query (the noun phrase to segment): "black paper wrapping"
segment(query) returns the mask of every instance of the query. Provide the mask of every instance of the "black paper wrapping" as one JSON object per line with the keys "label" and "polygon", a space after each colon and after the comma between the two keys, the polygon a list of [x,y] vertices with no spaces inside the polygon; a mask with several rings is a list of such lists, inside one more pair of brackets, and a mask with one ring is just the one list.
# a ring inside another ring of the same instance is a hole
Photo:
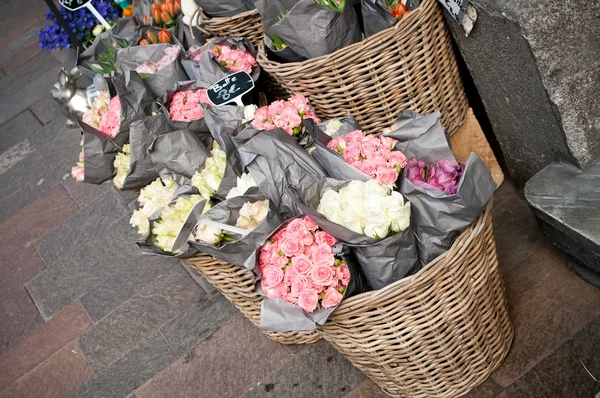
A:
{"label": "black paper wrapping", "polygon": [[316,181],[326,177],[325,172],[313,158],[297,143],[296,139],[280,129],[259,132],[238,149],[242,163],[248,170],[259,188],[274,204],[278,212],[285,218],[292,217],[298,214],[298,211],[286,188]]}
{"label": "black paper wrapping", "polygon": [[252,2],[248,0],[196,0],[207,16],[213,17],[225,17],[232,16],[254,9],[254,6]]}
{"label": "black paper wrapping", "polygon": [[[234,49],[240,49],[251,54],[256,60],[256,51],[250,42],[246,38],[232,37],[213,40],[207,43],[193,55],[202,54],[200,60],[185,59],[181,62],[186,74],[189,79],[197,81],[198,87],[207,88],[218,81],[234,73],[236,73],[221,65],[217,60],[209,51],[215,47],[224,45]],[[251,76],[255,83],[260,75],[260,66],[255,66],[252,71]]]}
{"label": "black paper wrapping", "polygon": [[[159,61],[163,56],[168,44],[157,44],[153,45],[137,46],[120,49],[116,52],[115,59],[115,65],[118,71],[123,72],[135,71],[136,68],[146,62],[150,63]],[[187,77],[182,67],[178,56],[173,62],[143,79],[151,90],[155,97],[160,97],[178,81],[185,80]]]}
{"label": "black paper wrapping", "polygon": [[79,124],[83,132],[84,172],[84,182],[99,184],[113,177],[116,173],[113,164],[117,153],[121,151],[121,147],[112,140],[108,138],[101,138],[94,132],[90,132],[93,128],[81,122]]}
{"label": "black paper wrapping", "polygon": [[[193,248],[234,265],[243,266],[248,258],[254,255],[258,247],[261,247],[276,228],[280,225],[282,221],[270,201],[269,206],[269,212],[264,220],[253,230],[245,236],[235,235],[236,240],[229,242],[223,241],[219,247],[201,242],[191,241],[189,243]],[[264,195],[260,193],[238,196],[219,203],[202,216],[211,220],[233,226],[235,226],[238,218],[240,210],[246,202],[255,202],[267,199]]]}
{"label": "black paper wrapping", "polygon": [[[268,331],[277,331],[281,332],[292,331],[308,331],[313,330],[319,325],[324,324],[329,316],[337,307],[325,308],[320,308],[309,314],[296,305],[281,299],[270,299],[266,297],[261,301],[261,308],[260,329]],[[338,243],[333,249],[337,257],[343,259],[350,270],[351,278],[344,294],[342,300],[353,295],[358,294],[367,290],[367,286],[363,276],[357,266],[354,258],[342,244]],[[258,264],[256,260],[258,256],[256,254],[254,258],[255,264],[254,270],[257,274],[257,279],[255,287],[259,294],[264,295],[260,282],[260,276]],[[288,225],[293,218],[284,222],[273,231],[272,235]]]}
{"label": "black paper wrapping", "polygon": [[[398,21],[396,19],[386,5],[384,0],[361,0],[361,12],[362,14],[365,37],[368,37],[390,27],[395,26]],[[419,6],[420,0],[408,0],[406,4],[406,10],[412,10]]]}
{"label": "black paper wrapping", "polygon": [[302,213],[311,217],[320,228],[337,238],[351,249],[355,254],[363,273],[373,289],[380,289],[416,272],[419,268],[419,259],[412,226],[412,216],[410,226],[403,231],[379,240],[355,232],[345,227],[330,221],[316,210],[324,193],[331,189],[338,191],[347,185],[350,181],[339,181],[332,179],[324,179],[313,183],[300,186],[292,190],[298,207]]}
{"label": "black paper wrapping", "polygon": [[[183,81],[178,81],[169,89],[163,95],[158,101],[165,116],[172,130],[181,130],[186,129],[197,135],[204,144],[205,146],[209,146],[211,139],[204,117],[197,120],[189,121],[179,121],[170,119],[169,110],[171,99],[176,92],[194,90],[202,88],[196,81],[190,80]],[[203,108],[205,113],[208,105]]]}

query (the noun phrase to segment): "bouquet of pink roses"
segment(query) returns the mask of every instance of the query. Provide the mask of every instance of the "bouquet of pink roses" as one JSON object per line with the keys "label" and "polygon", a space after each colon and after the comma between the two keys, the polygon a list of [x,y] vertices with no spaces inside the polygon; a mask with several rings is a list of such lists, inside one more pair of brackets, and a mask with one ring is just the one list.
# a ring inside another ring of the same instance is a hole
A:
{"label": "bouquet of pink roses", "polygon": [[464,164],[444,159],[439,160],[432,164],[428,165],[424,161],[413,159],[408,162],[408,168],[406,178],[416,185],[423,188],[443,191],[449,195],[453,195],[457,193],[459,183],[464,171]]}
{"label": "bouquet of pink roses", "polygon": [[290,136],[301,136],[305,133],[302,124],[303,120],[308,119],[312,119],[317,123],[321,122],[319,118],[315,115],[314,111],[305,97],[298,95],[290,97],[287,101],[281,100],[275,101],[269,105],[260,108],[255,111],[252,126],[259,130],[272,130],[278,128],[283,128]]}
{"label": "bouquet of pink roses", "polygon": [[322,230],[308,217],[294,219],[285,227],[281,229],[262,246],[259,252],[259,268],[262,275],[261,286],[268,298],[278,298],[297,305],[309,314],[320,308],[329,308],[336,307],[341,301],[350,281],[351,276],[350,271],[345,261],[337,258],[332,247],[337,243],[337,239]]}
{"label": "bouquet of pink roses", "polygon": [[121,106],[118,95],[110,99],[109,91],[101,91],[99,95],[94,100],[91,107],[83,116],[82,121],[87,124],[105,134],[110,138],[114,138],[120,130],[121,116]]}
{"label": "bouquet of pink roses", "polygon": [[249,53],[237,48],[233,49],[225,45],[218,46],[217,44],[210,52],[219,62],[223,66],[233,72],[244,71],[249,74],[251,74],[253,69],[258,66],[255,58]]}
{"label": "bouquet of pink roses", "polygon": [[327,144],[328,148],[337,152],[343,157],[345,162],[375,179],[382,185],[392,187],[398,178],[402,170],[407,164],[406,156],[400,151],[394,150],[397,140],[383,136],[378,136],[366,134],[360,130],[356,130],[343,136],[335,137]]}
{"label": "bouquet of pink roses", "polygon": [[203,104],[212,105],[208,97],[205,89],[180,91],[173,94],[169,107],[169,116],[171,120],[182,121],[188,122],[201,119],[204,115],[203,108],[199,105]]}

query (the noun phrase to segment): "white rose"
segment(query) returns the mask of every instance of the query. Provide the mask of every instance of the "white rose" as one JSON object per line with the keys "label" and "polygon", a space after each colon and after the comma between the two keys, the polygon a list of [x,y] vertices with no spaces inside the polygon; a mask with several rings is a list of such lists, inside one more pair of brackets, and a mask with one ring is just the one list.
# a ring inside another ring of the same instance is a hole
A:
{"label": "white rose", "polygon": [[320,202],[319,207],[323,206],[328,208],[331,207],[339,208],[340,206],[340,194],[337,192],[333,190],[329,190],[325,192],[321,198]]}
{"label": "white rose", "polygon": [[92,32],[93,36],[97,36],[104,32],[104,26],[101,24],[99,24],[94,27]]}
{"label": "white rose", "polygon": [[409,202],[406,202],[402,207],[396,219],[391,222],[391,227],[393,231],[398,232],[404,231],[405,229],[409,227],[410,223],[411,209]]}
{"label": "white rose", "polygon": [[363,224],[364,220],[361,212],[358,212],[351,208],[347,208],[341,213],[341,217],[343,221],[342,225],[351,230],[362,235],[363,231]]}
{"label": "white rose", "polygon": [[368,181],[364,183],[364,191],[365,193],[369,193],[380,196],[387,196],[391,193],[388,187],[380,185],[377,181],[373,179],[369,179]]}
{"label": "white rose", "polygon": [[341,215],[341,211],[339,208],[333,207],[325,207],[321,208],[321,206],[318,210],[318,212],[322,214],[329,220],[333,222],[338,224],[343,225],[343,221]]}
{"label": "white rose", "polygon": [[326,128],[325,133],[330,136],[331,136],[339,131],[340,127],[342,126],[342,122],[338,120],[332,120],[327,124]]}
{"label": "white rose", "polygon": [[197,228],[195,235],[195,239],[211,245],[216,245],[221,242],[222,234],[222,230],[218,228],[213,226],[208,226],[203,224],[199,224]]}
{"label": "white rose", "polygon": [[255,112],[258,108],[258,106],[252,104],[244,107],[244,118],[241,123],[246,123],[254,119],[254,114]]}

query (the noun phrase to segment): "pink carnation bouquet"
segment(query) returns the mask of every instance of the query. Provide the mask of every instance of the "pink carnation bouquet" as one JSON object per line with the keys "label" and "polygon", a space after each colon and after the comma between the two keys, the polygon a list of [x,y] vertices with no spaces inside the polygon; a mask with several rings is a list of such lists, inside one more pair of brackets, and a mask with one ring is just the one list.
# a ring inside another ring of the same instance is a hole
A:
{"label": "pink carnation bouquet", "polygon": [[260,130],[272,130],[278,128],[284,129],[289,135],[296,136],[301,136],[303,133],[302,121],[305,119],[312,119],[317,123],[322,122],[315,114],[307,99],[299,95],[290,97],[287,101],[281,100],[275,101],[269,105],[257,109],[254,113],[252,126]]}
{"label": "pink carnation bouquet", "polygon": [[209,51],[222,66],[233,72],[245,71],[247,74],[252,74],[252,69],[258,66],[255,58],[251,54],[240,49],[239,48],[233,49],[225,45],[216,45]]}
{"label": "pink carnation bouquet", "polygon": [[382,185],[392,187],[398,178],[402,170],[408,163],[405,155],[400,151],[394,150],[397,140],[388,137],[366,134],[360,130],[356,130],[345,135],[333,138],[328,144],[328,148],[337,152],[344,158],[345,162],[358,169],[373,178]]}
{"label": "pink carnation bouquet", "polygon": [[416,185],[423,188],[443,191],[449,195],[453,195],[457,193],[460,180],[464,171],[464,164],[458,163],[453,161],[442,159],[435,162],[434,164],[428,165],[423,161],[412,159],[408,164],[408,168],[406,178]]}
{"label": "pink carnation bouquet", "polygon": [[111,98],[109,96],[108,91],[102,91],[94,100],[91,108],[84,115],[82,121],[87,124],[97,129],[111,138],[114,138],[119,133],[121,120],[121,104],[118,96]]}
{"label": "pink carnation bouquet", "polygon": [[212,105],[208,97],[205,89],[182,91],[174,93],[171,99],[169,107],[169,115],[171,120],[182,121],[194,121],[203,118],[203,109],[200,104]]}
{"label": "pink carnation bouquet", "polygon": [[259,250],[259,268],[262,275],[261,286],[268,298],[279,298],[299,306],[309,314],[320,308],[328,308],[335,307],[340,303],[347,288],[351,277],[350,271],[345,261],[335,257],[332,248],[337,242],[336,238],[318,228],[317,224],[309,217],[294,219],[276,233]]}

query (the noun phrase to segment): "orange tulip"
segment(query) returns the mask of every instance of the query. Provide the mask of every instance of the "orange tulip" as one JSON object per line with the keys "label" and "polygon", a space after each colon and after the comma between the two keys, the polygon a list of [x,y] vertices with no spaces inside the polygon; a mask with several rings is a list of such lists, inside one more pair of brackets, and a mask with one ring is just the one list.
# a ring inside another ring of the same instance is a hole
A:
{"label": "orange tulip", "polygon": [[140,46],[146,45],[150,45],[150,42],[146,39],[141,39],[139,43]]}
{"label": "orange tulip", "polygon": [[167,23],[171,21],[172,20],[168,13],[164,11],[161,11],[161,15],[162,23]]}
{"label": "orange tulip", "polygon": [[174,5],[174,7],[176,15],[180,15],[182,11],[181,10],[181,4],[180,0],[175,0]]}
{"label": "orange tulip", "polygon": [[166,29],[164,29],[159,32],[158,37],[160,43],[168,44],[171,43],[172,40],[171,35]]}
{"label": "orange tulip", "polygon": [[147,25],[148,23],[149,25],[149,18],[146,14],[146,16],[144,16],[143,20],[143,24]]}
{"label": "orange tulip", "polygon": [[399,2],[393,11],[392,10],[392,14],[397,20],[401,19],[404,14],[406,10],[404,4],[400,3]]}
{"label": "orange tulip", "polygon": [[122,16],[125,17],[129,17],[133,15],[133,13],[132,6],[130,5],[123,10]]}
{"label": "orange tulip", "polygon": [[146,34],[146,38],[150,44],[157,44],[159,39],[157,38],[156,34],[150,31],[149,30]]}
{"label": "orange tulip", "polygon": [[162,21],[162,16],[159,8],[153,8],[152,13],[153,22],[157,25],[162,23],[167,21]]}

